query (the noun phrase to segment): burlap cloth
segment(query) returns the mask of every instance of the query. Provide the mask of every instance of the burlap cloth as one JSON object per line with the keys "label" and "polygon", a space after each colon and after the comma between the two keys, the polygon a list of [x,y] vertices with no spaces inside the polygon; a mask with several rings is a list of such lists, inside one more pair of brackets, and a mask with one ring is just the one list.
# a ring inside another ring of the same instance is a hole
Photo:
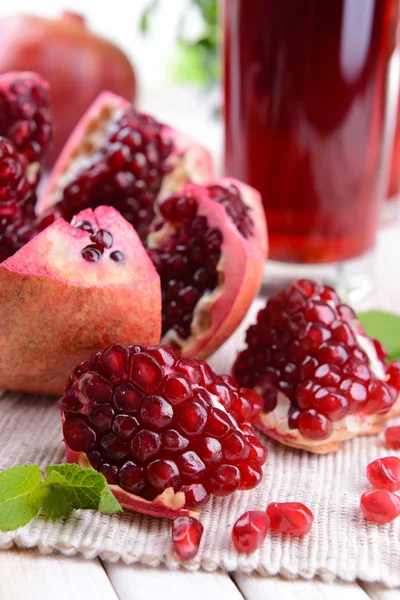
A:
{"label": "burlap cloth", "polygon": [[[400,586],[400,518],[384,527],[365,521],[359,512],[359,497],[368,487],[365,472],[366,465],[372,460],[390,453],[384,446],[382,435],[345,442],[338,453],[325,456],[318,456],[286,448],[263,437],[269,452],[261,486],[250,492],[239,492],[225,499],[213,499],[199,517],[204,526],[204,533],[199,553],[195,559],[184,564],[184,568],[214,570],[219,568],[229,571],[256,572],[265,576],[279,574],[289,578],[318,576],[327,579],[378,581],[388,586]],[[180,565],[171,549],[169,521],[129,513],[109,516],[87,511],[77,511],[73,517],[55,522],[38,517],[26,526],[14,532],[0,532],[0,548],[6,549],[16,545],[22,547],[36,547],[42,552],[48,553],[57,550],[67,555],[81,553],[88,558],[98,556],[111,561],[139,562],[153,566],[163,564],[174,569]],[[0,397],[0,469],[29,462],[42,465],[63,462],[64,453],[58,407],[56,399],[5,393]],[[269,533],[261,550],[249,555],[237,554],[229,538],[233,524],[242,513],[250,509],[264,509],[270,501],[302,501],[314,512],[315,522],[310,534],[302,538]],[[229,369],[237,346],[242,345],[245,323],[231,340],[213,359],[211,364],[220,372]],[[251,312],[257,309],[258,302]]]}

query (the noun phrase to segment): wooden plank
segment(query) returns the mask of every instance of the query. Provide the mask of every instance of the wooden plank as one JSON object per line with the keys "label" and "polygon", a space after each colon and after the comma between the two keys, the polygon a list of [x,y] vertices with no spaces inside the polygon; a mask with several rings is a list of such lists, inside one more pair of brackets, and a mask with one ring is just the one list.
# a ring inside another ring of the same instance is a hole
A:
{"label": "wooden plank", "polygon": [[13,550],[0,552],[0,600],[80,600],[119,600],[99,560],[86,560],[82,556],[74,557],[66,557],[60,554],[42,555],[33,550]]}
{"label": "wooden plank", "polygon": [[360,582],[360,585],[365,591],[371,600],[400,600],[400,589],[390,589],[386,588],[381,585],[376,583],[372,583]]}
{"label": "wooden plank", "polygon": [[180,598],[191,600],[204,600],[208,598],[212,600],[219,598],[226,600],[243,600],[242,596],[227,574],[219,572],[210,573],[202,571],[170,570],[163,568],[155,568],[136,565],[126,565],[122,563],[104,563],[103,565],[120,600],[148,600],[152,599],[173,600]]}
{"label": "wooden plank", "polygon": [[368,596],[356,583],[352,584],[338,583],[327,583],[317,580],[288,580],[278,577],[265,578],[253,575],[247,575],[239,573],[233,573],[232,577],[246,600],[339,600],[368,600]]}

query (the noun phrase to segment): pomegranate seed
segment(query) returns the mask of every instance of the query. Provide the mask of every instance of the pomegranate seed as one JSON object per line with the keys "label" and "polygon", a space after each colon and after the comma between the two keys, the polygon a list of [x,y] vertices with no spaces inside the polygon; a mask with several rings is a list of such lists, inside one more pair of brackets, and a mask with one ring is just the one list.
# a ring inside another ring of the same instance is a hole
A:
{"label": "pomegranate seed", "polygon": [[324,325],[331,325],[335,320],[335,313],[329,305],[324,302],[320,301],[316,301],[314,302],[309,302],[306,306],[304,310],[304,316],[308,322],[316,322],[320,323]]}
{"label": "pomegranate seed", "polygon": [[114,418],[114,411],[111,405],[101,404],[100,405],[94,406],[89,409],[88,414],[90,420],[95,429],[101,432],[105,432],[112,426]]}
{"label": "pomegranate seed", "polygon": [[299,338],[301,342],[303,347],[306,351],[310,351],[315,350],[321,346],[325,341],[331,339],[331,334],[329,330],[325,327],[317,323],[308,323],[304,330],[300,333]]}
{"label": "pomegranate seed", "polygon": [[385,438],[387,446],[394,449],[400,449],[400,426],[391,426],[393,427],[388,427],[385,432]]}
{"label": "pomegranate seed", "polygon": [[141,353],[133,356],[131,360],[131,370],[130,374],[132,382],[139,387],[139,389],[146,393],[152,393],[156,391],[162,379],[162,370],[156,361],[151,356]]}
{"label": "pomegranate seed", "polygon": [[146,469],[147,473],[147,479],[154,489],[161,492],[162,491],[169,487],[178,488],[180,481],[180,474],[177,466],[172,460],[158,459],[149,464]]}
{"label": "pomegranate seed", "polygon": [[155,430],[159,430],[164,429],[170,425],[174,414],[172,407],[166,400],[159,396],[147,396],[143,401],[140,413],[140,417],[143,424],[147,427],[149,427]]}
{"label": "pomegranate seed", "polygon": [[88,424],[80,418],[76,417],[65,421],[63,427],[63,432],[64,438],[69,447],[75,451],[87,451],[94,447],[96,440],[96,434],[94,430],[90,428]]}
{"label": "pomegranate seed", "polygon": [[[202,437],[197,441],[195,446],[197,453],[206,466],[215,466],[221,463],[223,458],[223,452],[221,443],[217,439],[210,437]],[[257,444],[259,442],[258,438],[254,438]]]}
{"label": "pomegranate seed", "polygon": [[199,548],[203,532],[203,526],[197,519],[187,516],[174,518],[172,525],[172,537],[174,549],[175,551],[181,559],[188,560],[193,558],[197,555]]}
{"label": "pomegranate seed", "polygon": [[210,412],[206,427],[204,431],[207,434],[215,437],[220,439],[225,437],[230,430],[232,426],[232,424],[227,414],[220,409],[212,408]]}
{"label": "pomegranate seed", "polygon": [[126,379],[128,375],[129,353],[128,348],[118,344],[114,344],[107,349],[105,351],[99,358],[99,365],[104,376],[109,379],[109,381],[115,384],[123,383]]}
{"label": "pomegranate seed", "polygon": [[390,457],[381,458],[374,461],[367,466],[367,477],[372,486],[379,489],[386,489],[393,492],[400,489],[400,458],[393,456],[388,456]]}
{"label": "pomegranate seed", "polygon": [[223,447],[223,451],[224,457],[226,461],[235,463],[240,462],[248,457],[250,450],[249,446],[245,438],[241,432],[237,431],[234,431],[225,438]]}
{"label": "pomegranate seed", "polygon": [[251,434],[250,436],[246,436],[246,440],[249,446],[249,457],[248,455],[249,460],[255,460],[259,465],[263,465],[266,461],[267,457],[267,450],[260,440]]}
{"label": "pomegranate seed", "polygon": [[74,383],[77,396],[84,405],[89,403],[89,399],[95,398],[97,403],[111,403],[113,398],[113,389],[109,382],[100,375],[89,371],[90,372],[85,373],[78,379]]}
{"label": "pomegranate seed", "polygon": [[130,412],[136,413],[140,408],[143,396],[142,393],[136,390],[131,384],[127,383],[121,385],[116,388],[114,393],[113,400],[114,407],[119,411]]}
{"label": "pomegranate seed", "polygon": [[370,490],[362,494],[360,501],[360,509],[362,513],[367,520],[382,524],[385,524],[392,521],[400,515],[400,498],[393,493],[387,490],[377,489],[379,490]]}
{"label": "pomegranate seed", "polygon": [[277,502],[269,504],[266,511],[270,521],[270,529],[283,533],[288,533],[301,536],[309,533],[313,523],[314,518],[312,513],[308,507],[301,503],[297,502],[286,502],[280,503]]}
{"label": "pomegranate seed", "polygon": [[180,435],[180,433],[175,430],[165,430],[161,435],[161,439],[162,447],[166,452],[174,454],[176,453],[180,453],[189,447],[189,440]]}
{"label": "pomegranate seed", "polygon": [[119,461],[125,459],[128,453],[129,448],[128,445],[121,441],[120,439],[116,438],[114,434],[110,433],[104,437],[101,442],[101,447],[103,455],[110,461]]}
{"label": "pomegranate seed", "polygon": [[316,440],[321,440],[326,439],[330,435],[332,428],[330,421],[326,417],[315,410],[311,409],[300,414],[299,419],[299,429],[302,434],[307,437]]}
{"label": "pomegranate seed", "polygon": [[263,474],[261,466],[255,461],[247,461],[240,464],[239,466],[241,481],[239,489],[242,490],[249,490],[255,488],[261,481]]}
{"label": "pomegranate seed", "polygon": [[389,378],[387,382],[399,391],[400,391],[400,361],[392,361],[389,365],[387,369],[387,374]]}
{"label": "pomegranate seed", "polygon": [[112,424],[112,430],[116,437],[122,441],[127,441],[131,439],[134,433],[138,430],[139,426],[139,421],[134,417],[130,415],[121,413],[117,415],[114,420]]}
{"label": "pomegranate seed", "polygon": [[118,469],[115,465],[111,465],[107,463],[103,463],[99,468],[98,470],[103,474],[107,481],[110,485],[116,485],[118,482]]}
{"label": "pomegranate seed", "polygon": [[179,412],[177,418],[177,424],[183,434],[189,437],[197,436],[201,434],[205,427],[207,419],[207,413],[202,405],[195,401],[188,401],[179,408]]}
{"label": "pomegranate seed", "polygon": [[199,457],[194,451],[188,451],[180,455],[177,459],[177,465],[183,481],[186,483],[190,483],[194,481],[197,481],[202,478],[205,473],[206,469],[205,465]]}
{"label": "pomegranate seed", "polygon": [[222,496],[230,494],[239,489],[240,483],[240,472],[237,466],[231,465],[222,465],[210,473],[208,479],[209,492],[217,496]]}
{"label": "pomegranate seed", "polygon": [[185,495],[185,506],[192,508],[199,508],[204,506],[209,501],[210,497],[203,485],[199,483],[193,483],[189,485],[182,486],[181,490]]}
{"label": "pomegranate seed", "polygon": [[348,408],[348,402],[344,395],[328,391],[327,389],[320,389],[315,393],[314,404],[315,409],[317,412],[322,414],[332,421],[338,421],[346,415]]}
{"label": "pomegranate seed", "polygon": [[163,392],[166,398],[173,404],[178,404],[185,401],[193,396],[191,390],[189,381],[186,377],[182,376],[181,377],[167,376],[164,382],[163,388]]}
{"label": "pomegranate seed", "polygon": [[363,410],[367,414],[383,413],[388,411],[394,403],[395,399],[390,393],[389,389],[383,382],[379,381],[373,381],[369,384],[368,391],[368,398]]}
{"label": "pomegranate seed", "polygon": [[124,489],[129,492],[134,494],[138,494],[144,490],[146,483],[146,481],[143,468],[128,460],[119,470],[119,485]]}
{"label": "pomegranate seed", "polygon": [[246,511],[235,523],[232,530],[232,540],[235,547],[238,552],[250,553],[260,548],[264,541],[270,524],[270,520],[267,514],[262,511]]}
{"label": "pomegranate seed", "polygon": [[140,430],[134,437],[131,443],[131,450],[133,455],[136,460],[143,462],[147,462],[151,458],[157,455],[160,449],[161,445],[160,437],[158,434],[151,431],[144,430]]}

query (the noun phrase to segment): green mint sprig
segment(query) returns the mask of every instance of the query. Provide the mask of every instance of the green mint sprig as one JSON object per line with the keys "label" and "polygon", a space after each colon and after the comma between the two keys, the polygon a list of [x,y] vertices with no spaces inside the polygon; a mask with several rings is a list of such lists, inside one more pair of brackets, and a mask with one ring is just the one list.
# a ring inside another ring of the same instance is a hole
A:
{"label": "green mint sprig", "polygon": [[88,509],[97,510],[104,513],[114,513],[121,512],[122,508],[112,493],[105,478],[102,474],[90,469],[83,468],[75,464],[68,464],[52,465],[46,468],[45,478],[37,465],[28,464],[8,469],[0,473],[0,530],[14,530],[25,525],[30,521],[41,511],[44,515],[53,519],[70,516],[75,509]]}
{"label": "green mint sprig", "polygon": [[400,316],[381,311],[373,310],[359,313],[358,316],[367,334],[371,337],[380,341],[388,352],[388,361],[395,360],[400,360]]}

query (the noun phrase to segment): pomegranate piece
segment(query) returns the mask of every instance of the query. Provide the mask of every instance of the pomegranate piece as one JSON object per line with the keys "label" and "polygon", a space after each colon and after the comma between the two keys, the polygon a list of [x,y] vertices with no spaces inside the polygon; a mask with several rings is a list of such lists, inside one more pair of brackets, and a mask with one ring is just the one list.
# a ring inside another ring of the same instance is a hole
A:
{"label": "pomegranate piece", "polygon": [[400,499],[397,495],[387,490],[380,489],[376,490],[370,490],[362,494],[360,501],[360,509],[362,513],[367,520],[381,524],[385,524],[391,522],[400,515]]}
{"label": "pomegranate piece", "polygon": [[148,115],[140,113],[128,102],[121,97],[104,91],[92,104],[73,131],[53,169],[47,190],[38,204],[38,213],[42,213],[38,226],[44,227],[61,215],[68,221],[80,210],[101,205],[113,205],[132,224],[141,237],[146,237],[154,216],[154,205],[157,197],[179,190],[189,179],[200,183],[211,178],[212,172],[210,157],[206,150],[182,134],[165,125]]}
{"label": "pomegranate piece", "polygon": [[388,427],[385,432],[385,438],[387,446],[394,449],[400,449],[400,426],[391,426],[393,427]]}
{"label": "pomegranate piece", "polygon": [[381,489],[385,489],[393,492],[400,489],[400,458],[393,456],[381,458],[374,461],[367,466],[367,478],[374,488]]}
{"label": "pomegranate piece", "polygon": [[281,503],[275,502],[268,505],[266,512],[270,520],[270,528],[275,531],[283,533],[287,533],[301,536],[309,533],[313,523],[314,518],[310,509],[302,503],[296,502],[283,502]]}
{"label": "pomegranate piece", "polygon": [[[78,215],[71,225],[61,219],[38,235],[0,265],[0,315],[4,322],[0,334],[0,384],[4,389],[61,395],[66,378],[77,363],[86,359],[94,352],[113,342],[122,343],[158,343],[161,323],[161,300],[159,278],[146,252],[132,226],[113,208],[100,207],[93,211],[89,209]],[[109,355],[105,353],[102,358],[103,369],[108,373],[112,370],[111,382],[125,381],[126,374],[120,366],[125,364],[123,349]],[[84,389],[90,397],[94,388],[103,394],[103,403],[109,403],[113,395],[113,387],[106,381],[98,382],[94,375],[85,379]],[[138,391],[124,388],[116,396],[121,405]],[[119,251],[124,258],[116,263],[111,256],[114,251]],[[98,231],[108,231],[107,239],[95,236]],[[98,416],[99,422],[105,423],[110,416]]]}
{"label": "pomegranate piece", "polygon": [[[159,203],[154,232],[149,235],[148,242],[149,253],[161,278],[163,311],[162,320],[163,341],[173,346],[182,356],[206,358],[228,338],[244,317],[261,284],[266,256],[267,244],[265,222],[259,194],[251,188],[233,179],[222,179],[205,186],[188,184],[179,193],[169,196]],[[249,418],[249,406],[255,407],[254,401],[245,399],[236,408],[236,413],[242,413],[243,422]]]}
{"label": "pomegranate piece", "polygon": [[107,349],[96,353],[86,362],[79,365],[69,378],[60,403],[67,460],[107,473],[112,484],[112,490],[124,508],[171,518],[204,506],[212,495],[225,496],[237,490],[252,489],[260,483],[266,452],[261,451],[262,444],[249,423],[242,424],[234,410],[227,405],[227,397],[231,398],[232,406],[243,398],[259,402],[257,396],[229,381],[229,387],[224,377],[216,375],[205,362],[178,357],[166,346],[124,346],[115,344]]}
{"label": "pomegranate piece", "polygon": [[[39,73],[49,81],[51,100],[54,110],[55,129],[53,142],[45,158],[49,168],[53,164],[72,130],[90,104],[101,91],[106,90],[119,94],[130,101],[134,98],[135,88],[135,77],[132,66],[123,52],[108,40],[97,35],[87,25],[82,15],[66,11],[54,19],[47,19],[40,16],[19,14],[6,16],[0,20],[0,42],[2,49],[0,57],[0,72],[29,70]],[[77,67],[77,55],[85,66],[84,73]]]}
{"label": "pomegranate piece", "polygon": [[[52,112],[50,104],[47,82],[35,73],[27,72],[10,72],[0,75],[0,135],[6,137],[13,142],[19,153],[23,155],[28,163],[36,163],[41,160],[52,139]],[[37,166],[32,169],[37,170]]]}
{"label": "pomegranate piece", "polygon": [[199,548],[203,532],[203,525],[195,518],[188,516],[181,516],[175,518],[172,523],[172,534],[173,546],[175,551],[181,559],[188,560],[193,558],[197,555]]}
{"label": "pomegranate piece", "polygon": [[235,547],[238,552],[250,553],[260,548],[264,541],[270,524],[269,516],[264,511],[246,511],[235,523],[232,530],[232,540]]}
{"label": "pomegranate piece", "polygon": [[257,317],[256,323],[250,326],[246,335],[247,348],[239,354],[233,368],[233,374],[239,383],[260,393],[264,399],[264,406],[256,424],[263,432],[287,445],[319,453],[336,451],[342,441],[360,435],[377,433],[391,417],[400,411],[400,370],[396,363],[385,365],[386,352],[379,342],[368,337],[353,310],[342,302],[333,288],[307,280],[299,280],[269,300]]}

